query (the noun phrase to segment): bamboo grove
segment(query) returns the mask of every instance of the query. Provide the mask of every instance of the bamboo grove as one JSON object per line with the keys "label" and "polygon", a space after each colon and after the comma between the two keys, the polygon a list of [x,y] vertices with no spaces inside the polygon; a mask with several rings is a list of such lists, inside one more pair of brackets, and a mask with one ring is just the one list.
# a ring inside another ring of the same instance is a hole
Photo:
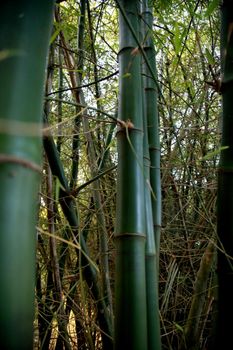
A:
{"label": "bamboo grove", "polygon": [[1,8],[0,55],[1,84],[0,89],[0,282],[0,349],[66,349],[199,350],[227,348],[231,340],[232,293],[233,289],[232,272],[233,240],[232,203],[232,51],[233,0],[191,0],[179,2],[174,0],[100,0],[32,1],[5,1]]}

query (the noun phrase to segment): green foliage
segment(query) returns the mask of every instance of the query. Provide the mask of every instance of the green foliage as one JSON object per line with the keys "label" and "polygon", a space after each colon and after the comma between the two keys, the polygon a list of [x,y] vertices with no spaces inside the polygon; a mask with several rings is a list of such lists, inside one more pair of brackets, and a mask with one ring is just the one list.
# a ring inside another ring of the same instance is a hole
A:
{"label": "green foliage", "polygon": [[205,54],[208,62],[210,65],[214,65],[215,64],[215,60],[213,56],[208,49],[207,47],[205,50]]}
{"label": "green foliage", "polygon": [[223,146],[218,149],[205,155],[202,159],[203,160],[207,160],[213,158],[215,156],[220,154],[220,152],[222,152],[224,150],[229,148],[229,146]]}
{"label": "green foliage", "polygon": [[218,0],[214,0],[210,1],[210,2],[206,10],[205,16],[207,17],[211,16],[213,12],[217,9],[220,3],[220,1]]}

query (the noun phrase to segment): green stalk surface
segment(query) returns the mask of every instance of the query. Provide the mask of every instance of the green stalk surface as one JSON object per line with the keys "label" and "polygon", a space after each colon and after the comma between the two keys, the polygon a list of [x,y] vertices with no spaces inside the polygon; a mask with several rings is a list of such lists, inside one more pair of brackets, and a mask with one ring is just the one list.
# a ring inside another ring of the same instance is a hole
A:
{"label": "green stalk surface", "polygon": [[122,121],[117,134],[118,142],[118,165],[116,230],[115,234],[116,240],[116,270],[115,301],[115,340],[114,344],[116,350],[125,349],[143,350],[147,349],[147,328],[146,295],[145,256],[145,243],[146,239],[145,228],[144,187],[143,162],[143,120],[141,78],[141,55],[134,37],[125,19],[126,16],[137,36],[139,35],[139,1],[118,1],[120,8],[119,24],[120,28],[119,73],[119,109],[118,119]]}
{"label": "green stalk surface", "polygon": [[217,209],[217,233],[219,249],[218,252],[218,266],[217,270],[218,280],[218,313],[216,334],[215,349],[227,349],[232,341],[231,335],[232,331],[232,327],[230,322],[233,312],[233,259],[232,261],[233,253],[233,178],[233,108],[232,104],[233,98],[233,33],[232,29],[233,25],[233,0],[226,0],[222,2],[221,11],[221,58],[222,80],[221,84],[222,100],[222,141],[221,146],[225,148],[221,151],[219,167]]}
{"label": "green stalk surface", "polygon": [[161,349],[159,308],[158,287],[158,262],[158,258],[160,234],[160,217],[161,213],[160,200],[160,155],[158,131],[157,91],[156,83],[151,75],[147,62],[149,62],[156,76],[155,56],[155,52],[153,44],[152,34],[153,16],[150,1],[144,0],[141,5],[142,16],[142,38],[144,53],[148,61],[143,63],[142,69],[143,81],[144,107],[144,172],[145,186],[146,232],[147,236],[146,245],[146,266],[147,320],[148,348],[157,350]]}
{"label": "green stalk surface", "polygon": [[39,186],[41,161],[41,120],[46,60],[52,21],[53,1],[44,0],[22,1],[5,1],[1,3],[0,22],[0,74],[1,78],[0,93],[0,279],[1,283],[0,294],[0,349],[33,349],[33,342],[35,267],[36,216],[38,204],[38,198],[37,194]]}

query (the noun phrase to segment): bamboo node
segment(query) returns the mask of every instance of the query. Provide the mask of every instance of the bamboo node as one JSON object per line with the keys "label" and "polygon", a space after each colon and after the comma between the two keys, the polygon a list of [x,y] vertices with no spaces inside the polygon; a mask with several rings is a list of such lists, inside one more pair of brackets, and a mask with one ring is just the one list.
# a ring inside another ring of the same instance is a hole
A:
{"label": "bamboo node", "polygon": [[42,170],[41,167],[37,164],[33,162],[14,156],[6,154],[0,154],[0,164],[3,163],[12,163],[21,165],[34,171],[41,173]]}
{"label": "bamboo node", "polygon": [[115,234],[115,239],[122,238],[138,238],[145,239],[146,237],[147,236],[143,233],[133,232],[120,232]]}
{"label": "bamboo node", "polygon": [[120,128],[127,129],[132,129],[134,128],[134,124],[132,123],[130,119],[128,119],[125,121],[118,119],[117,118],[117,123],[122,127]]}

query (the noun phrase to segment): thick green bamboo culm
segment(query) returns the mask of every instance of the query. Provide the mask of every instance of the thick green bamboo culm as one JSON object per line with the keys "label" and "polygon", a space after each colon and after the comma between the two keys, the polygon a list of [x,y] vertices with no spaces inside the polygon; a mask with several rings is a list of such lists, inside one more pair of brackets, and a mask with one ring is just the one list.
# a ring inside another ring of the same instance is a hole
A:
{"label": "thick green bamboo culm", "polygon": [[156,76],[155,53],[152,36],[153,17],[152,10],[152,5],[151,1],[144,0],[141,4],[141,22],[143,49],[148,62],[143,62],[142,68],[144,99],[144,170],[145,186],[146,230],[147,239],[146,242],[146,275],[147,309],[147,321],[148,349],[161,349],[160,325],[159,310],[158,285],[159,269],[158,265],[159,261],[158,257],[160,236],[161,217],[160,173],[160,156],[158,122],[157,99],[157,88],[156,83],[150,73],[148,63]]}
{"label": "thick green bamboo culm", "polygon": [[[144,170],[145,192],[145,207],[146,229],[146,250],[145,254],[146,276],[146,289],[147,311],[147,328],[148,344],[147,349],[150,350],[156,349],[157,350],[161,349],[160,332],[159,310],[158,295],[158,271],[156,250],[155,243],[153,224],[152,206],[151,199],[150,174],[150,162],[148,144],[148,139],[146,131],[144,137]],[[144,130],[146,130],[147,125],[147,121],[146,104],[145,105],[145,113],[144,122],[145,126]]]}
{"label": "thick green bamboo culm", "polygon": [[[144,2],[144,10],[142,15],[144,26],[144,43],[143,47],[147,61],[144,63],[145,69],[145,86],[144,84],[146,98],[147,126],[149,148],[150,160],[150,182],[152,190],[151,194],[152,196],[152,208],[154,228],[155,241],[157,254],[157,258],[159,258],[160,237],[161,225],[161,186],[160,163],[160,150],[159,127],[158,104],[158,81],[154,81],[157,77],[156,60],[156,54],[152,36],[153,18],[152,10],[153,8],[153,1],[149,0]],[[154,73],[152,77],[151,71]]]}
{"label": "thick green bamboo culm", "polygon": [[218,193],[217,226],[218,244],[220,249],[218,251],[218,266],[217,270],[218,278],[218,318],[216,332],[216,339],[215,343],[216,349],[227,348],[232,340],[232,329],[230,320],[233,313],[233,263],[232,259],[233,255],[233,164],[233,139],[232,135],[233,129],[233,108],[232,104],[233,96],[233,33],[232,29],[233,23],[233,0],[223,0],[221,7],[221,60],[222,80],[221,84],[222,100],[222,146],[227,148],[221,151],[219,167],[218,186]]}
{"label": "thick green bamboo culm", "polygon": [[0,349],[33,349],[33,337],[35,266],[36,215],[38,203],[37,193],[39,188],[41,159],[41,121],[46,59],[52,23],[53,1],[42,0],[28,1],[5,1],[1,4],[0,23],[0,74],[1,78],[0,95],[0,279],[1,283],[0,294]]}
{"label": "thick green bamboo culm", "polygon": [[135,33],[139,36],[139,1],[129,0],[117,1],[119,8],[120,39],[119,60],[119,102],[118,119],[122,121],[117,134],[118,142],[118,164],[116,230],[115,235],[116,251],[115,298],[115,339],[114,344],[116,350],[125,349],[143,350],[147,349],[147,329],[146,296],[145,255],[145,243],[146,239],[145,228],[144,187],[143,162],[143,120],[141,80],[141,55],[137,47],[138,46],[125,18],[129,21]]}

